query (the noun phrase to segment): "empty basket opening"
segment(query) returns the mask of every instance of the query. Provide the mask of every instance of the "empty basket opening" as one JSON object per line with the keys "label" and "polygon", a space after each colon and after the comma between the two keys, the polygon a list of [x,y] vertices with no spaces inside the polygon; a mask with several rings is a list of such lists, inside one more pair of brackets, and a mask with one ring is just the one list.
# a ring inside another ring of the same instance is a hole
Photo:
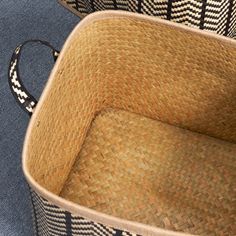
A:
{"label": "empty basket opening", "polygon": [[234,209],[235,189],[236,117],[235,97],[236,87],[236,70],[235,66],[236,56],[235,44],[159,22],[131,17],[119,17],[98,19],[75,31],[63,51],[45,93],[33,117],[26,144],[24,160],[26,174],[36,181],[42,188],[73,202],[121,218],[179,231],[208,235],[233,235],[235,213]]}
{"label": "empty basket opening", "polygon": [[66,199],[98,211],[122,218],[177,231],[196,234],[208,234],[225,231],[231,227],[234,214],[234,193],[232,189],[235,162],[236,144],[227,142],[176,127],[129,112],[120,110],[108,109],[98,114],[93,122],[80,152],[71,170],[60,196]]}

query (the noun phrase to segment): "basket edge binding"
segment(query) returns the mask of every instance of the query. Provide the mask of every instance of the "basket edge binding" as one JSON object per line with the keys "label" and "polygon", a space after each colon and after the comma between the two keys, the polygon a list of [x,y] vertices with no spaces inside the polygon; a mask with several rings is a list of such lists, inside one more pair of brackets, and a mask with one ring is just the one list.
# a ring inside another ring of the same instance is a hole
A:
{"label": "basket edge binding", "polygon": [[[76,215],[79,215],[90,220],[116,228],[122,229],[139,234],[148,235],[188,235],[184,234],[161,229],[134,222],[124,220],[101,213],[99,213],[93,210],[86,208],[65,200],[51,193],[38,184],[34,180],[27,169],[26,163],[27,153],[27,143],[30,135],[30,131],[38,112],[44,100],[44,98],[50,88],[50,84],[53,79],[55,73],[58,69],[62,56],[59,56],[58,60],[50,76],[49,80],[37,107],[33,115],[28,128],[27,132],[24,146],[23,151],[23,167],[24,173],[32,189],[41,197],[45,199],[52,204],[72,213]],[[125,17],[129,17],[139,19],[144,21],[153,22],[158,22],[180,30],[184,30],[190,32],[201,34],[205,37],[209,37],[214,38],[219,40],[223,43],[227,43],[232,44],[236,49],[236,42],[232,39],[227,38],[223,36],[217,35],[213,33],[206,32],[196,29],[192,29],[186,26],[180,25],[176,23],[166,21],[149,16],[138,15],[134,13],[121,12],[115,11],[108,11],[106,12],[101,12],[95,13],[90,15],[77,26],[71,34],[67,40],[63,48],[61,55],[63,55],[63,52],[68,48],[71,41],[75,32],[83,29],[86,25],[90,24],[94,21],[101,19]]]}

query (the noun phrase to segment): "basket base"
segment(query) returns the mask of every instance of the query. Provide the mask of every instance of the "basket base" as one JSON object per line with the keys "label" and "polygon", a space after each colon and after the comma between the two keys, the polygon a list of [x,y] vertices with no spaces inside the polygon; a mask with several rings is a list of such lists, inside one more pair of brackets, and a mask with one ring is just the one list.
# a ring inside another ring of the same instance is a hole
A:
{"label": "basket base", "polygon": [[204,135],[192,132],[135,114],[120,110],[107,109],[99,114],[93,122],[83,146],[60,195],[64,198],[84,206],[121,218],[156,226],[167,229],[194,234],[215,235],[233,235],[234,204],[233,200],[235,196],[232,184],[235,180],[235,161],[236,145]]}

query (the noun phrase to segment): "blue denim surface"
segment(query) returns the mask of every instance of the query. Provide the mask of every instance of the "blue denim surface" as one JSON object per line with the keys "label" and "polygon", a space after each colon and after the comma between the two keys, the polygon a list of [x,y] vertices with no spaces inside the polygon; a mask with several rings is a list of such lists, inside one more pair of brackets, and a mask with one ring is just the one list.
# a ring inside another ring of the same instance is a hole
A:
{"label": "blue denim surface", "polygon": [[[68,35],[74,27],[79,22],[79,18],[75,16],[58,4],[56,0],[39,0],[35,1],[29,0],[1,0],[0,3],[0,213],[0,236],[33,236],[33,229],[31,215],[31,208],[28,189],[27,185],[22,173],[21,164],[21,154],[24,137],[29,120],[28,116],[19,108],[10,92],[7,79],[7,71],[10,58],[15,47],[20,43],[26,40],[37,38],[48,41],[58,49],[60,49]],[[53,65],[53,61],[50,54],[47,49],[39,45],[33,45],[28,47],[23,51],[22,60],[20,63],[21,77],[27,87],[38,99]]]}

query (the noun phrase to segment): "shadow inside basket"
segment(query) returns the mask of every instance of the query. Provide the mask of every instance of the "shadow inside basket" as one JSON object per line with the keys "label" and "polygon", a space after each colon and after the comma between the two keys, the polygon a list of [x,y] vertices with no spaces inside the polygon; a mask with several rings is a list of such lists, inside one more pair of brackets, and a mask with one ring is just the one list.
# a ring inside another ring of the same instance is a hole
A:
{"label": "shadow inside basket", "polygon": [[216,232],[218,228],[232,226],[234,206],[234,195],[232,188],[236,148],[235,144],[174,126],[127,111],[109,108],[101,111],[94,119],[88,132],[80,152],[61,191],[60,196],[73,202],[110,215],[172,230],[198,234],[206,234],[210,232]]}

